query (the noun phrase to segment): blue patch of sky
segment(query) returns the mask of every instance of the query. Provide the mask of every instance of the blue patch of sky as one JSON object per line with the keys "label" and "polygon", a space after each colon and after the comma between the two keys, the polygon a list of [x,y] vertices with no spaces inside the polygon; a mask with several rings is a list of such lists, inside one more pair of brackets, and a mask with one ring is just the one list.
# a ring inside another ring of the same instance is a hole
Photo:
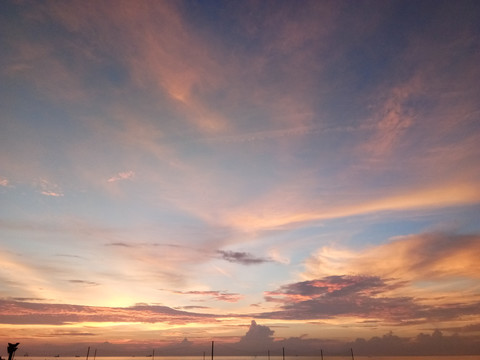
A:
{"label": "blue patch of sky", "polygon": [[413,219],[412,220],[380,221],[373,224],[365,223],[363,230],[362,228],[352,236],[349,242],[351,244],[359,244],[356,246],[375,245],[383,243],[394,237],[415,234],[422,232],[429,223],[429,221]]}
{"label": "blue patch of sky", "polygon": [[257,2],[254,7],[250,7],[248,3],[242,3],[231,1],[220,2],[214,1],[204,1],[200,2],[191,0],[184,3],[183,9],[183,14],[192,28],[197,29],[199,33],[214,41],[223,47],[231,49],[233,56],[237,49],[248,52],[257,49],[261,44],[261,36],[253,36],[246,31],[246,21],[260,27],[266,16],[271,12],[271,8],[267,2]]}
{"label": "blue patch of sky", "polygon": [[[411,75],[412,66],[418,64],[409,64],[405,62],[404,57],[411,41],[427,26],[429,17],[426,9],[411,2],[390,2],[388,7],[382,6],[363,7],[360,13],[356,14],[357,6],[348,7],[340,18],[340,23],[333,36],[337,39],[338,43],[329,45],[334,49],[338,47],[346,49],[340,58],[336,58],[334,62],[326,62],[328,66],[319,80],[318,86],[322,89],[326,83],[330,84],[328,92],[324,92],[318,104],[318,109],[325,111],[334,122],[352,124],[364,118],[369,114],[368,107],[374,99],[368,98],[384,86],[391,86]],[[381,18],[373,29],[359,26],[349,26],[349,22],[357,23],[359,16],[370,17],[369,11],[382,11]]]}
{"label": "blue patch of sky", "polygon": [[[34,236],[40,239],[75,239],[89,237],[104,241],[128,241],[175,242],[184,238],[181,234],[192,233],[186,240],[199,240],[199,234],[204,234],[208,227],[203,221],[186,213],[169,208],[165,209],[139,200],[135,201],[123,201],[116,199],[106,198],[100,194],[82,193],[67,193],[62,197],[52,197],[43,195],[39,192],[26,187],[18,187],[7,192],[0,192],[0,199],[5,206],[0,207],[0,215],[5,222],[5,227],[0,230],[6,241],[17,241],[16,239],[31,239],[34,232],[39,234]],[[102,233],[96,234],[95,229],[101,230],[112,231],[109,236]],[[12,224],[16,227],[12,230],[8,224]]]}
{"label": "blue patch of sky", "polygon": [[358,220],[364,219],[364,221],[358,224],[357,231],[353,233],[349,241],[352,246],[358,245],[363,246],[364,244],[375,245],[380,244],[394,237],[434,232],[459,233],[463,234],[478,233],[480,229],[478,218],[480,207],[477,205],[468,206],[448,207],[440,209],[433,209],[404,211],[391,213],[374,214],[369,217],[359,217]]}
{"label": "blue patch of sky", "polygon": [[237,141],[229,142],[228,140],[225,142],[219,141],[208,144],[202,143],[191,143],[182,149],[182,154],[191,162],[206,168],[211,169],[211,175],[224,183],[227,188],[233,186],[242,194],[246,196],[251,196],[255,193],[262,193],[270,189],[273,181],[278,180],[284,172],[281,156],[275,153],[274,147],[264,146],[266,141],[270,144],[276,140],[269,140]]}
{"label": "blue patch of sky", "polygon": [[[75,31],[71,31],[60,23],[52,21],[46,17],[47,20],[32,20],[25,18],[21,21],[22,25],[16,32],[15,24],[19,22],[17,17],[22,17],[22,9],[17,7],[9,11],[14,13],[13,18],[8,19],[9,29],[8,34],[10,38],[17,38],[17,41],[10,40],[12,46],[18,42],[22,42],[26,41],[42,45],[46,45],[45,50],[51,56],[62,63],[73,74],[81,74],[81,78],[86,88],[104,88],[106,84],[116,87],[123,86],[128,82],[129,76],[128,70],[121,62],[105,49],[99,47],[97,43],[94,41],[95,37],[93,31],[87,28],[81,29],[81,32]],[[83,52],[77,50],[81,48],[86,48],[95,52],[95,59],[89,57]],[[40,64],[44,59],[38,59]],[[39,64],[33,64],[35,67]],[[18,21],[14,21],[15,17]]]}
{"label": "blue patch of sky", "polygon": [[[13,90],[12,98],[13,103],[6,107],[5,115],[10,121],[10,125],[6,125],[9,132],[9,137],[17,139],[21,139],[29,144],[36,144],[42,147],[46,152],[46,156],[45,161],[54,166],[61,166],[67,154],[57,150],[60,148],[68,148],[68,144],[74,139],[79,139],[86,135],[86,130],[76,118],[70,115],[68,109],[62,106],[57,106],[41,98],[39,94],[30,92],[26,87],[21,86],[20,88]],[[11,146],[19,147],[18,143]],[[17,127],[16,123],[22,125]]]}

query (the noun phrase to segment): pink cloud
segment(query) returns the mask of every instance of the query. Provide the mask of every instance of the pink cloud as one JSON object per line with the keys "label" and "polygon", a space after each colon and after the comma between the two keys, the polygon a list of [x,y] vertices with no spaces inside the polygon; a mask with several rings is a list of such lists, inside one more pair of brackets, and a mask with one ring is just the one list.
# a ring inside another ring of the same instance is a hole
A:
{"label": "pink cloud", "polygon": [[62,191],[58,185],[49,181],[45,179],[40,179],[38,185],[40,188],[40,193],[43,195],[53,197],[63,197],[64,195]]}
{"label": "pink cloud", "polygon": [[7,178],[0,176],[0,186],[2,186],[7,187],[9,184],[9,182]]}
{"label": "pink cloud", "polygon": [[[444,183],[439,179],[438,184],[422,187],[413,187],[409,189],[391,189],[389,193],[376,192],[374,197],[369,192],[367,197],[362,197],[361,191],[342,202],[334,198],[328,205],[324,199],[315,201],[305,195],[305,189],[312,184],[307,176],[294,184],[288,184],[275,188],[268,193],[243,206],[221,215],[223,221],[238,229],[252,230],[300,226],[304,223],[388,211],[400,211],[410,209],[432,209],[467,204],[474,204],[480,200],[480,190],[474,181],[451,181]],[[282,206],[288,198],[289,207]],[[298,185],[304,183],[303,187]]]}
{"label": "pink cloud", "polygon": [[183,324],[189,323],[213,321],[214,317],[213,315],[200,314],[177,310],[168,307],[162,306],[136,305],[138,306],[120,308],[118,307],[101,307],[65,304],[57,304],[25,302],[6,300],[0,300],[0,323],[5,324],[44,324],[59,325],[71,323],[92,322],[133,322]]}
{"label": "pink cloud", "polygon": [[[276,311],[262,313],[260,316],[264,318],[285,319],[339,319],[344,317],[351,318],[380,320],[390,325],[401,326],[419,324],[448,322],[454,320],[460,321],[476,314],[480,306],[479,298],[465,296],[453,301],[428,301],[405,294],[406,285],[402,283],[393,284],[391,279],[375,276],[343,275],[336,275],[308,281],[287,284],[274,291],[265,292],[265,301],[281,304]],[[398,294],[391,291],[395,289],[399,289]]]}
{"label": "pink cloud", "polygon": [[162,95],[169,94],[170,105],[186,115],[185,119],[202,131],[210,133],[220,131],[226,127],[226,121],[221,115],[204,104],[197,93],[207,92],[212,89],[220,78],[221,67],[212,54],[214,53],[208,44],[201,40],[195,32],[189,30],[189,24],[182,19],[175,3],[133,3],[126,1],[120,1],[113,7],[107,3],[95,4],[94,8],[83,3],[51,4],[48,12],[70,30],[76,33],[86,35],[93,29],[101,36],[95,36],[95,45],[103,47],[118,55],[129,67],[129,72],[133,85]]}
{"label": "pink cloud", "polygon": [[135,175],[136,174],[132,171],[127,171],[123,172],[120,172],[115,175],[111,177],[106,181],[110,182],[116,182],[118,181],[132,179]]}

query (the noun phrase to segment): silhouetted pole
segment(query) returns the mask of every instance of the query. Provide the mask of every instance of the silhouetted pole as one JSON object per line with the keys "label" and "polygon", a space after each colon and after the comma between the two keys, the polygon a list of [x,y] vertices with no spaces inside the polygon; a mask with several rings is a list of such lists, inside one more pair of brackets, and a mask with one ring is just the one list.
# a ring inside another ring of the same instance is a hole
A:
{"label": "silhouetted pole", "polygon": [[282,356],[283,360],[285,360],[285,350],[283,346],[282,348]]}
{"label": "silhouetted pole", "polygon": [[213,360],[214,356],[214,341],[212,341],[211,350],[211,360]]}
{"label": "silhouetted pole", "polygon": [[94,360],[96,359],[97,348],[96,350],[95,348],[94,355]]}
{"label": "silhouetted pole", "polygon": [[90,347],[88,347],[86,358],[86,360],[88,360],[89,356]]}
{"label": "silhouetted pole", "polygon": [[354,360],[354,357],[353,350],[351,347],[351,354],[352,360]]}
{"label": "silhouetted pole", "polygon": [[323,360],[323,351],[321,348],[321,360]]}
{"label": "silhouetted pole", "polygon": [[267,353],[268,355],[268,360],[270,360],[270,351],[269,349]]}
{"label": "silhouetted pole", "polygon": [[203,353],[203,360],[205,360],[205,350]]}
{"label": "silhouetted pole", "polygon": [[16,344],[10,343],[8,343],[7,351],[8,351],[9,356],[9,360],[13,360],[16,349],[17,350],[19,343],[14,343]]}

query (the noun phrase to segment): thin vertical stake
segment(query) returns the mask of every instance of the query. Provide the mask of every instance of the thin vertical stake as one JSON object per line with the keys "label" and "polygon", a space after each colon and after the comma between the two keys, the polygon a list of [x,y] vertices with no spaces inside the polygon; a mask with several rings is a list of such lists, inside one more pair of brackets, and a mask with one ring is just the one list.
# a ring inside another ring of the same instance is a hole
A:
{"label": "thin vertical stake", "polygon": [[211,360],[213,360],[214,356],[214,341],[212,341],[211,356]]}
{"label": "thin vertical stake", "polygon": [[96,359],[97,348],[96,350],[95,348],[94,355],[94,360]]}
{"label": "thin vertical stake", "polygon": [[351,347],[351,354],[352,360],[354,360],[354,357],[353,350]]}
{"label": "thin vertical stake", "polygon": [[268,360],[270,360],[270,350],[268,350]]}
{"label": "thin vertical stake", "polygon": [[321,360],[323,360],[323,351],[321,348]]}
{"label": "thin vertical stake", "polygon": [[283,346],[282,348],[282,356],[283,360],[285,360],[285,350]]}
{"label": "thin vertical stake", "polygon": [[86,360],[88,360],[90,348],[89,346],[87,352]]}

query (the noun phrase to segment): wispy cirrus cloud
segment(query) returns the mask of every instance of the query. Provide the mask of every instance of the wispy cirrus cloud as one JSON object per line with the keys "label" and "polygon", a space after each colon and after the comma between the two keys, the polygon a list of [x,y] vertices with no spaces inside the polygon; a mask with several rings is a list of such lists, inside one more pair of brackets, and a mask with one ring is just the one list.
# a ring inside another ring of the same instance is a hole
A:
{"label": "wispy cirrus cloud", "polygon": [[[317,201],[305,198],[305,194],[296,186],[292,186],[293,192],[280,186],[274,191],[265,195],[263,199],[255,200],[241,208],[235,209],[224,215],[223,220],[236,228],[248,230],[270,229],[275,228],[299,227],[308,222],[314,222],[339,218],[391,211],[400,211],[420,209],[436,209],[454,206],[473,204],[480,200],[480,191],[473,181],[467,181],[463,183],[450,182],[428,187],[392,190],[388,193],[378,193],[373,197],[363,197],[361,193],[355,193],[345,201],[339,201],[326,205],[324,200]],[[286,197],[293,199],[288,207],[282,206]],[[296,199],[293,195],[298,195]]]}
{"label": "wispy cirrus cloud", "polygon": [[[106,4],[97,4],[94,11],[80,3],[71,4],[67,6],[60,4],[50,4],[47,10],[50,16],[67,28],[90,43],[94,47],[101,46],[118,55],[123,65],[128,68],[128,78],[133,85],[142,89],[147,89],[161,95],[169,94],[171,106],[181,108],[181,112],[186,115],[185,119],[202,131],[215,132],[224,128],[226,124],[225,119],[202,102],[199,93],[209,92],[221,76],[217,73],[222,69],[211,54],[215,51],[205,51],[209,46],[199,38],[197,33],[189,30],[190,25],[182,19],[178,4],[132,4],[124,1],[113,8]],[[93,41],[89,28],[95,28],[102,36]],[[119,31],[125,43],[130,43],[128,47],[122,46],[118,41]],[[143,23],[142,28],[123,24]],[[162,21],[152,21],[152,19],[162,19]],[[162,33],[161,37],[152,35]]]}
{"label": "wispy cirrus cloud", "polygon": [[389,156],[405,134],[414,121],[411,109],[405,104],[419,93],[418,86],[415,79],[406,83],[390,89],[390,95],[382,105],[381,109],[377,110],[376,118],[374,121],[374,132],[370,140],[364,142],[361,146],[368,154],[374,158],[385,157]]}
{"label": "wispy cirrus cloud", "polygon": [[134,247],[134,245],[132,244],[127,243],[123,242],[114,242],[106,244],[106,246],[122,247],[131,248],[129,247]]}
{"label": "wispy cirrus cloud", "polygon": [[37,185],[41,194],[46,196],[55,197],[62,197],[65,195],[64,194],[59,185],[52,182],[46,179],[42,178],[38,181]]}
{"label": "wispy cirrus cloud", "polygon": [[115,182],[125,180],[133,179],[135,175],[135,172],[133,171],[127,171],[123,172],[120,172],[115,175],[114,175],[107,180],[107,182]]}
{"label": "wispy cirrus cloud", "polygon": [[231,293],[224,291],[211,291],[208,290],[204,291],[171,291],[176,294],[186,295],[207,296],[215,300],[220,301],[230,302],[234,303],[237,302],[243,298],[242,294],[236,293]]}

